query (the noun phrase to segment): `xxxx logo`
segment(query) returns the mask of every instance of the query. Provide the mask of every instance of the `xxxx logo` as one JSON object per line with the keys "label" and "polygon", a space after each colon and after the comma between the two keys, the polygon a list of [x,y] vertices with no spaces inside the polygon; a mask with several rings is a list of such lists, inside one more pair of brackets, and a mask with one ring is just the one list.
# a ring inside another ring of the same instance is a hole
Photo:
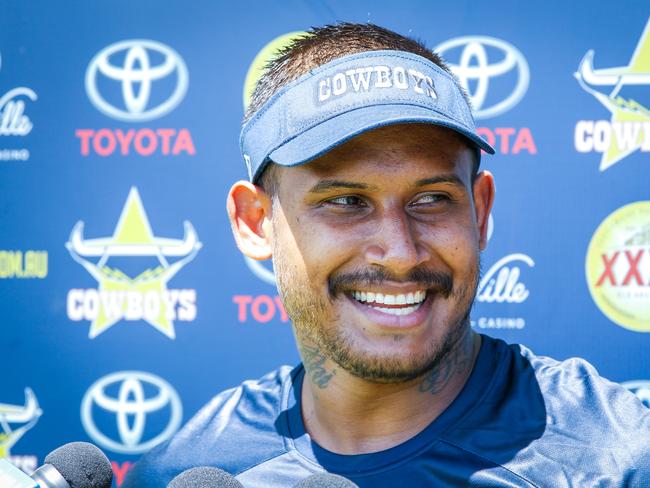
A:
{"label": "xxxx logo", "polygon": [[605,218],[592,237],[587,253],[586,262],[586,273],[589,290],[596,304],[607,317],[618,325],[637,332],[650,332],[650,260],[650,201],[640,201],[629,204],[618,209]]}
{"label": "xxxx logo", "polygon": [[[72,289],[67,294],[67,315],[72,321],[90,320],[91,324],[89,335],[91,339],[96,337],[121,320],[136,321],[143,320],[171,339],[175,338],[174,320],[193,321],[196,316],[196,291],[192,289],[169,289],[166,284],[187,264],[193,259],[202,246],[192,225],[187,220],[184,224],[185,235],[183,240],[155,237],[152,231],[137,189],[132,187],[112,237],[98,238],[85,240],[83,236],[84,222],[80,221],[75,225],[66,246],[74,260],[83,266],[99,285],[97,289]],[[137,262],[154,260],[155,265],[147,267],[133,277],[109,262],[114,260],[124,262],[124,257],[137,266]]]}
{"label": "xxxx logo", "polygon": [[[639,88],[647,90],[650,85],[650,21],[648,21],[630,61],[627,66],[598,69],[593,68],[594,50],[589,50],[583,58],[575,75],[582,89],[589,93],[611,113],[611,120],[582,120],[577,123],[575,129],[575,147],[578,152],[598,152],[602,153],[599,171],[604,171],[635,151],[639,150],[646,152],[650,151],[650,110],[637,100],[631,97],[630,93],[639,94]],[[607,94],[604,89],[610,89]]]}

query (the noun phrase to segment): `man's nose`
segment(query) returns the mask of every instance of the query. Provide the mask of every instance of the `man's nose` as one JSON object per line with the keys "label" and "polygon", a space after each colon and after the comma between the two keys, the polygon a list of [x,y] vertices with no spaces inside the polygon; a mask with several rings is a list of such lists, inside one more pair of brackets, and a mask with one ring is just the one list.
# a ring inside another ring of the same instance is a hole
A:
{"label": "man's nose", "polygon": [[368,237],[365,252],[365,257],[368,264],[378,265],[392,271],[396,274],[405,274],[426,261],[430,258],[430,254],[417,235],[415,223],[406,213],[403,209],[393,209],[383,213],[375,224],[375,231]]}

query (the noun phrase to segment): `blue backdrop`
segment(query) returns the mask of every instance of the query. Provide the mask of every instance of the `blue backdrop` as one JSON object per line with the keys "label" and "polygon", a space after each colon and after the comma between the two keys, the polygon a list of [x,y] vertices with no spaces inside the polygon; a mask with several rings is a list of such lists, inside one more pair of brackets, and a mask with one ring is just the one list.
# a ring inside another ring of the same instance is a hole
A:
{"label": "blue backdrop", "polygon": [[650,165],[650,11],[646,2],[480,2],[381,1],[193,2],[168,1],[28,2],[5,0],[0,3],[0,317],[4,372],[0,374],[0,453],[30,472],[52,448],[75,439],[99,444],[113,462],[117,486],[139,454],[168,437],[216,392],[298,359],[289,323],[276,294],[269,263],[247,264],[234,245],[223,204],[232,181],[247,176],[238,148],[246,76],[255,77],[253,61],[267,44],[286,34],[337,21],[372,22],[420,39],[443,54],[472,96],[479,130],[497,149],[495,157],[484,156],[482,166],[495,174],[497,190],[488,249],[482,256],[483,277],[471,322],[478,331],[530,346],[537,354],[586,357],[606,377],[625,384],[650,406]]}

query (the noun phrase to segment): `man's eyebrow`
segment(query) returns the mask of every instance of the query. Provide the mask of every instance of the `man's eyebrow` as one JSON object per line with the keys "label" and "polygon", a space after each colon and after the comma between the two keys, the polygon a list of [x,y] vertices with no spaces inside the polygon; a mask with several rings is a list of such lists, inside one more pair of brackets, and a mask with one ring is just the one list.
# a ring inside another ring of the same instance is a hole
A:
{"label": "man's eyebrow", "polygon": [[447,183],[465,188],[465,183],[455,174],[447,174],[445,175],[441,175],[428,178],[421,179],[416,182],[416,187],[418,187],[430,185],[443,183]]}
{"label": "man's eyebrow", "polygon": [[336,189],[358,189],[372,191],[376,191],[378,187],[364,183],[330,179],[326,179],[320,181],[309,190],[310,193],[321,193]]}

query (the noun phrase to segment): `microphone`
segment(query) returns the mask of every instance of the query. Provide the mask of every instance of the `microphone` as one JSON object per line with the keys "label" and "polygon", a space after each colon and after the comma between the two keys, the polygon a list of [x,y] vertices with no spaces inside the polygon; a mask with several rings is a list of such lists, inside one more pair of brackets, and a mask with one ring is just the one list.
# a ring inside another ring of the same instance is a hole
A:
{"label": "microphone", "polygon": [[166,488],[243,488],[243,485],[230,474],[220,469],[213,467],[195,467],[184,471],[171,480]]}
{"label": "microphone", "polygon": [[341,476],[329,473],[320,473],[311,476],[299,482],[294,488],[359,488],[358,485],[347,479]]}
{"label": "microphone", "polygon": [[46,456],[44,465],[37,469],[30,477],[6,461],[0,459],[0,486],[8,488],[110,488],[112,484],[113,473],[110,463],[102,451],[92,444],[83,442],[72,442],[64,445],[56,449]]}

